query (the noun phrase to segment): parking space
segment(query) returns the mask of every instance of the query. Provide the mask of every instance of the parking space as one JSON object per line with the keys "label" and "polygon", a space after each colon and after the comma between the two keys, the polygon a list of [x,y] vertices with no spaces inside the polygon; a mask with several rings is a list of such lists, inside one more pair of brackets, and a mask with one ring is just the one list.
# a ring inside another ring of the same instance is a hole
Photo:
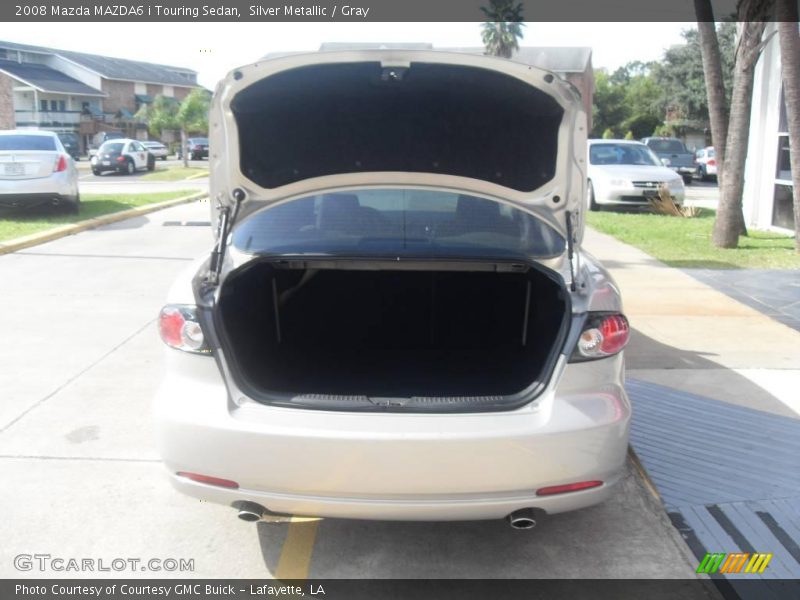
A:
{"label": "parking space", "polygon": [[[0,539],[0,577],[14,577],[13,556],[24,552],[43,552],[61,556],[193,558],[195,571],[168,575],[207,577],[534,577],[693,577],[696,563],[658,501],[631,463],[615,497],[598,507],[546,519],[531,532],[513,530],[503,522],[407,523],[303,519],[254,525],[237,520],[232,508],[197,502],[170,489],[154,449],[149,404],[161,373],[162,346],[155,331],[155,317],[173,277],[210,247],[209,227],[189,225],[208,222],[207,203],[194,203],[96,229],[0,258],[0,276],[11,282],[0,299],[0,322],[6,342],[0,349],[0,384],[6,400],[0,407],[0,467],[14,486],[0,497]],[[125,572],[125,576],[147,576],[153,573]],[[48,576],[81,575],[73,573],[43,573]]]}

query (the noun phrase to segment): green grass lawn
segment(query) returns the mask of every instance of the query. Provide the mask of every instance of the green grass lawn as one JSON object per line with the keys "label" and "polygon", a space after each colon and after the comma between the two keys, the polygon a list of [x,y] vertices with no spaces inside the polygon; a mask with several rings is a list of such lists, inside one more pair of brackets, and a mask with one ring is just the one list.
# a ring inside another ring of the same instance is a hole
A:
{"label": "green grass lawn", "polygon": [[588,213],[587,223],[592,227],[640,249],[670,266],[684,268],[712,268],[723,269],[746,268],[779,268],[783,269],[800,268],[800,256],[794,251],[794,238],[771,232],[750,231],[748,236],[741,236],[737,249],[718,249],[711,244],[711,232],[716,212],[702,208],[700,216],[693,218],[683,218],[646,213],[635,213],[604,211]]}
{"label": "green grass lawn", "polygon": [[138,179],[149,181],[174,181],[183,180],[192,177],[206,176],[208,173],[208,168],[203,168],[193,167],[185,168],[181,166],[161,167],[156,163],[156,170],[143,175]]}
{"label": "green grass lawn", "polygon": [[78,222],[83,220],[136,207],[173,199],[192,194],[192,190],[177,191],[142,194],[81,194],[80,214],[56,214],[52,207],[39,207],[32,209],[7,209],[0,211],[0,242],[46,230],[61,225]]}

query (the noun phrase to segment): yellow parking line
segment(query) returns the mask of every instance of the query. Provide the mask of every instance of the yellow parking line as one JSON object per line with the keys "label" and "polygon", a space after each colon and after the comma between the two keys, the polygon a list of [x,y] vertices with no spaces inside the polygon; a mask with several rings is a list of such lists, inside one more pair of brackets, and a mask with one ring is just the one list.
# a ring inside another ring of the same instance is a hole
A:
{"label": "yellow parking line", "polygon": [[319,521],[319,518],[292,517],[288,527],[287,535],[283,545],[277,568],[274,574],[276,579],[307,579]]}

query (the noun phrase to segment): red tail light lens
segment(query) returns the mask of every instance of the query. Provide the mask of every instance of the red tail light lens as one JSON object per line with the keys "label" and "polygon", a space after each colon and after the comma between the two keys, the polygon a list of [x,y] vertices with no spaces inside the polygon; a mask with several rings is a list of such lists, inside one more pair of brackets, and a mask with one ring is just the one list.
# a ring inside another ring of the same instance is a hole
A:
{"label": "red tail light lens", "polygon": [[597,480],[588,481],[569,484],[545,487],[537,490],[536,495],[539,496],[543,496],[559,494],[589,489],[601,486],[604,482]]}
{"label": "red tail light lens", "polygon": [[620,352],[628,342],[630,334],[629,323],[624,315],[617,313],[594,313],[589,316],[586,321],[570,360],[576,362],[603,358]]}
{"label": "red tail light lens", "polygon": [[126,159],[126,157],[122,156],[118,156],[116,159],[117,162],[124,162]]}
{"label": "red tail light lens", "polygon": [[239,487],[238,483],[234,481],[210,476],[188,472],[178,472],[177,476],[184,477],[197,482],[215,486],[235,489]]}
{"label": "red tail light lens", "polygon": [[161,309],[159,317],[159,330],[161,338],[167,345],[173,348],[189,352],[204,354],[210,353],[210,349],[206,343],[202,329],[198,321],[196,307],[188,305],[168,305]]}
{"label": "red tail light lens", "polygon": [[707,161],[707,165],[710,166],[716,166],[716,162],[715,159],[711,159]]}
{"label": "red tail light lens", "polygon": [[66,155],[59,155],[54,165],[54,172],[62,172],[67,170],[68,163]]}

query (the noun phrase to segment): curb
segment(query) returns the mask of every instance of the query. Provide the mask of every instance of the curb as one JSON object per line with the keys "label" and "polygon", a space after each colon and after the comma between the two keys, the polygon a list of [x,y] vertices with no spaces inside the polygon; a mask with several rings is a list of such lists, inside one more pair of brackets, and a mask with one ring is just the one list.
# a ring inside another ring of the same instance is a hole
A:
{"label": "curb", "polygon": [[655,498],[663,507],[663,502],[655,484],[636,453],[632,445],[628,445],[628,456],[631,461],[636,472],[641,477],[644,484],[654,499]]}
{"label": "curb", "polygon": [[197,192],[192,194],[166,201],[133,208],[88,219],[75,223],[57,227],[41,232],[17,238],[4,242],[0,242],[0,255],[11,253],[19,250],[51,241],[90,229],[158,211],[167,208],[191,202],[208,196],[208,192]]}

